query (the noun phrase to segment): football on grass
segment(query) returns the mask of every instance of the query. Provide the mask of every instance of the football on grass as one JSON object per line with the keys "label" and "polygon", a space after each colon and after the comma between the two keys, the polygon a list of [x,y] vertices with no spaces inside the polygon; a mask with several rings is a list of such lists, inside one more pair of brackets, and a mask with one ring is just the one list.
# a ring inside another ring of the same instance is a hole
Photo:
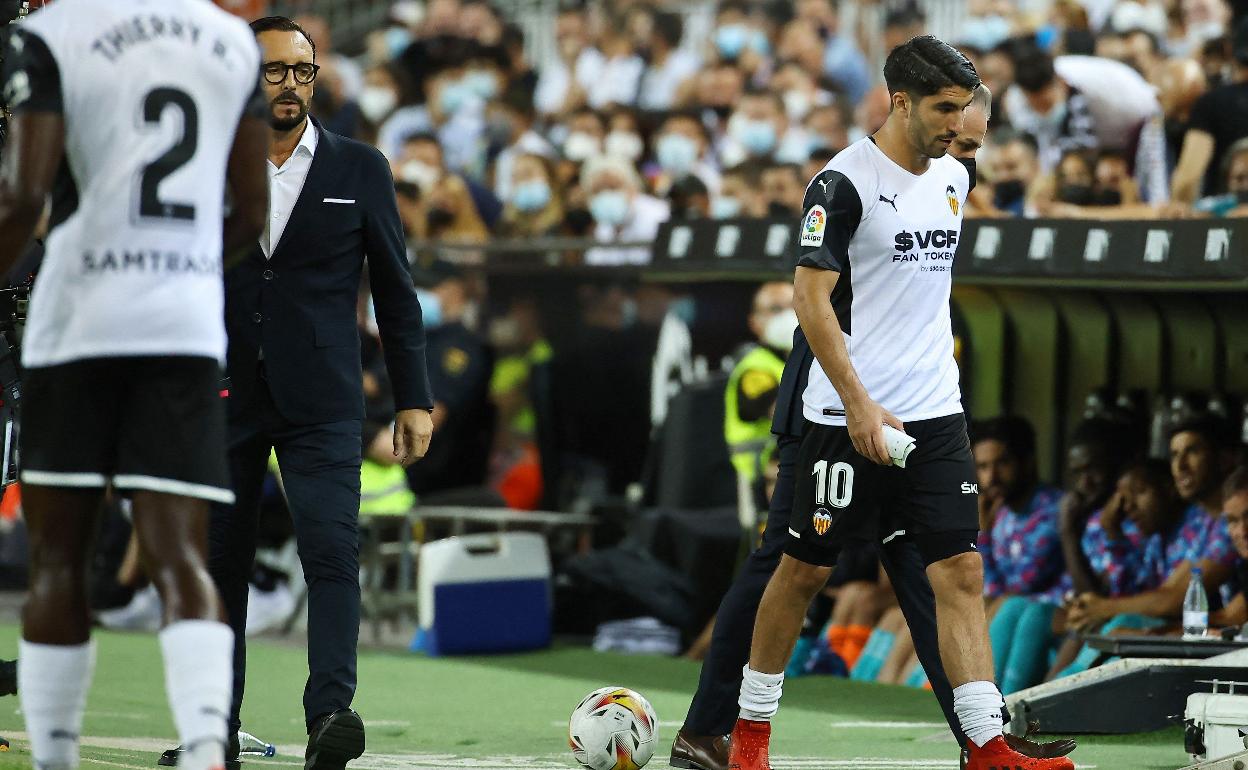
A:
{"label": "football on grass", "polygon": [[637,692],[623,687],[604,687],[591,693],[582,700],[572,714],[569,723],[569,742],[575,758],[580,764],[593,770],[637,770],[645,766],[653,756],[657,739],[657,718],[651,704]]}

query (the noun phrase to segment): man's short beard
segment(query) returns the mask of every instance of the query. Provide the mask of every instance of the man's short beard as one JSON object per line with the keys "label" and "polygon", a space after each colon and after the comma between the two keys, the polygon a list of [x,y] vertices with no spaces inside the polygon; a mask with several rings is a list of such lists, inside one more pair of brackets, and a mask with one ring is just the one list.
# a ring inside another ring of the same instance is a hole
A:
{"label": "man's short beard", "polygon": [[289,131],[295,129],[304,121],[308,114],[307,106],[301,102],[299,106],[299,111],[295,116],[289,117],[278,117],[275,113],[271,112],[270,117],[270,125],[274,130],[283,131]]}

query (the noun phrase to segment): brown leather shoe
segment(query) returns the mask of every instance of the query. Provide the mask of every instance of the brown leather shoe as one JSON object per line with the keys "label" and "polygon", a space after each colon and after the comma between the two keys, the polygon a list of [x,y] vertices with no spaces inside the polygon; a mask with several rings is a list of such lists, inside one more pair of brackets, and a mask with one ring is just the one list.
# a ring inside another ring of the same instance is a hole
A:
{"label": "brown leather shoe", "polygon": [[[1066,739],[1045,743],[1040,743],[1030,740],[1030,736],[1035,735],[1039,729],[1039,723],[1031,720],[1028,724],[1026,735],[1022,737],[1012,735],[1007,732],[1004,736],[1006,743],[1012,750],[1030,757],[1040,759],[1049,759],[1069,755],[1078,746],[1074,740]],[[965,770],[969,757],[968,750],[962,749],[960,760],[960,770]]]}
{"label": "brown leather shoe", "polygon": [[690,770],[727,770],[729,751],[728,740],[723,736],[703,736],[691,734],[682,728],[677,734],[672,746],[670,761],[672,767]]}

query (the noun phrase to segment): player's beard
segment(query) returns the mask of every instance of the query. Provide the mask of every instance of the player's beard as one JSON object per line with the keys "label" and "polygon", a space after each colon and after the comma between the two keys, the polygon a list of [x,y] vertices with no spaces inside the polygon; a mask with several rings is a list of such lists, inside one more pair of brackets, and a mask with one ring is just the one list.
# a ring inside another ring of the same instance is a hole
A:
{"label": "player's beard", "polygon": [[947,153],[951,146],[944,143],[940,139],[956,137],[956,134],[942,133],[934,133],[916,113],[911,119],[909,125],[909,134],[912,145],[924,155],[930,158],[942,158]]}
{"label": "player's beard", "polygon": [[[293,91],[287,90],[278,95],[270,104],[270,124],[273,129],[280,131],[290,131],[302,124],[308,114],[308,104]],[[292,101],[298,103],[298,111],[293,117],[278,117],[276,112],[279,102]]]}

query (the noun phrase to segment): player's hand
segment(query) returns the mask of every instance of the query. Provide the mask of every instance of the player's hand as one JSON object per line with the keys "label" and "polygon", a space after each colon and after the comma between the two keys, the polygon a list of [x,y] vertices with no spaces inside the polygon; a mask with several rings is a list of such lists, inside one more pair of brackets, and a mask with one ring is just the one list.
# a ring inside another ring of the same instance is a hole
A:
{"label": "player's hand", "polygon": [[982,532],[990,532],[1004,503],[1004,499],[995,494],[981,492],[978,498],[978,509],[979,527]]}
{"label": "player's hand", "polygon": [[1122,526],[1126,513],[1125,501],[1123,495],[1116,491],[1110,498],[1102,512],[1100,522],[1107,536],[1112,540],[1118,540],[1123,537]]}
{"label": "player's hand", "polygon": [[403,466],[407,466],[424,457],[428,450],[433,430],[432,416],[423,409],[398,410],[395,421],[393,451],[395,456]]}
{"label": "player's hand", "polygon": [[883,425],[888,424],[899,430],[904,430],[904,423],[868,397],[860,401],[852,404],[846,402],[846,421],[849,434],[855,450],[861,455],[878,464],[891,466],[892,460],[888,452],[883,433]]}
{"label": "player's hand", "polygon": [[1110,618],[1115,614],[1112,608],[1105,598],[1093,593],[1089,592],[1081,595],[1073,602],[1068,613],[1068,626],[1085,631],[1099,625]]}

